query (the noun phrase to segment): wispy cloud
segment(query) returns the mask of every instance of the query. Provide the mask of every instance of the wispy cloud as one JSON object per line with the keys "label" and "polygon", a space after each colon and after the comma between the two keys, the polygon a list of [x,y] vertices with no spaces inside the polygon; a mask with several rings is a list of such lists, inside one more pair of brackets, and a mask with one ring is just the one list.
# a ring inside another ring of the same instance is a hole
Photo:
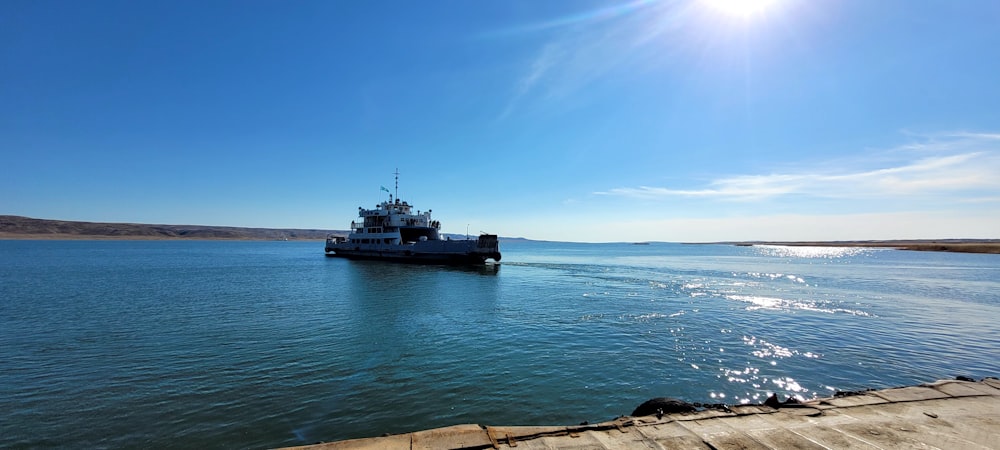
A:
{"label": "wispy cloud", "polygon": [[913,141],[892,149],[885,153],[904,153],[925,154],[971,152],[979,151],[983,146],[1000,145],[1000,133],[976,132],[963,131],[940,133],[919,133],[907,130],[902,133]]}
{"label": "wispy cloud", "polygon": [[[673,3],[647,0],[638,0],[620,5],[583,12],[543,22],[518,26],[485,35],[490,38],[500,38],[535,33],[546,33],[548,38],[535,54],[524,66],[522,74],[515,79],[510,99],[499,118],[505,118],[529,102],[553,100],[562,100],[576,93],[620,67],[639,50],[646,46],[651,38],[663,32],[669,21],[660,19],[677,8]],[[634,58],[640,60],[648,58]]]}
{"label": "wispy cloud", "polygon": [[[590,83],[612,70],[620,56],[612,53],[606,44],[586,38],[587,42],[581,42],[582,38],[571,36],[552,40],[541,47],[528,66],[526,71],[517,79],[511,95],[500,117],[505,118],[524,106],[530,107],[551,99],[559,101],[578,91]],[[596,57],[603,54],[604,58]]]}
{"label": "wispy cloud", "polygon": [[578,27],[582,25],[590,25],[626,16],[638,10],[656,3],[652,0],[634,0],[634,1],[617,5],[577,13],[540,22],[524,24],[483,34],[484,37],[496,37],[520,35],[528,33],[564,28]]}
{"label": "wispy cloud", "polygon": [[519,79],[514,92],[505,109],[501,115],[501,119],[507,117],[518,105],[523,97],[528,94],[562,57],[559,45],[555,43],[549,43],[543,47],[540,53],[535,59],[532,64],[530,70]]}
{"label": "wispy cloud", "polygon": [[[641,186],[616,188],[594,194],[645,199],[665,199],[682,197],[719,199],[737,201],[751,201],[791,195],[832,198],[864,198],[964,193],[976,193],[971,198],[990,198],[1000,194],[1000,134],[978,133],[952,133],[939,135],[932,139],[902,146],[885,153],[894,155],[895,161],[879,167],[870,167],[871,163],[864,160],[848,161],[849,165],[865,169],[818,170],[810,168],[784,173],[737,175],[717,179],[700,186],[688,188]],[[929,151],[936,153],[928,156]]]}
{"label": "wispy cloud", "polygon": [[504,118],[526,106],[565,106],[569,97],[577,97],[587,89],[617,71],[622,73],[657,70],[670,66],[701,64],[718,53],[717,45],[729,45],[742,27],[720,26],[720,17],[717,10],[700,1],[684,0],[634,0],[620,4],[574,13],[535,23],[520,24],[480,35],[488,39],[539,37],[543,42],[533,56],[523,62],[520,76],[515,76],[511,96],[500,118]]}

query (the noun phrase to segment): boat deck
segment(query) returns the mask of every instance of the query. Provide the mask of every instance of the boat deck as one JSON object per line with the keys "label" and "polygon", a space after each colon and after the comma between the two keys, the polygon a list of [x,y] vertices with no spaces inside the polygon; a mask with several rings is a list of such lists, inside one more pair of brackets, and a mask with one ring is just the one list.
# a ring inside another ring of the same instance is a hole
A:
{"label": "boat deck", "polygon": [[575,426],[499,426],[461,425],[396,435],[324,443],[294,448],[312,450],[488,448],[547,449],[912,449],[1000,449],[1000,379],[988,378],[979,382],[948,380],[925,385],[863,392],[850,395],[814,400],[796,405],[782,405],[777,408],[760,405],[731,406],[725,409],[641,417],[623,417],[604,423]]}

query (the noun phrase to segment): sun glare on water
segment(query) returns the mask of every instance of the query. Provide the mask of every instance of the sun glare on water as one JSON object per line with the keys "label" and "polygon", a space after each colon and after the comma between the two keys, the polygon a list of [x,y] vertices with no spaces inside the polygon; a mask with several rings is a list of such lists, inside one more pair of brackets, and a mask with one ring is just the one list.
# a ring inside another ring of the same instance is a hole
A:
{"label": "sun glare on water", "polygon": [[728,15],[746,17],[757,15],[762,13],[775,5],[779,0],[701,0],[708,6],[714,10]]}

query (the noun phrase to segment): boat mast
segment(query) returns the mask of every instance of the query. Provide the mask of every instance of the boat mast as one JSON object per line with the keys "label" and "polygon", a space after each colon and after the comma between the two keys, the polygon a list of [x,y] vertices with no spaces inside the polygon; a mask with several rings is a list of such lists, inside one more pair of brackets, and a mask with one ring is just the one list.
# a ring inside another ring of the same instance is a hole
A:
{"label": "boat mast", "polygon": [[399,172],[397,167],[396,170],[394,174],[395,176],[395,191],[396,197],[398,200],[398,180]]}

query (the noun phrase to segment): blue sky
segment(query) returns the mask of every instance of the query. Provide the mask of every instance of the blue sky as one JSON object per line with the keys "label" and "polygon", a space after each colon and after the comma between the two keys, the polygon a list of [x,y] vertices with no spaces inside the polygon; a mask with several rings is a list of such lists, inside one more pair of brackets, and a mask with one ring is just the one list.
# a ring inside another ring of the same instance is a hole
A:
{"label": "blue sky", "polygon": [[400,196],[422,209],[432,209],[446,232],[484,231],[536,239],[580,241],[675,241],[954,238],[1000,238],[1000,1],[863,0],[511,1],[89,1],[9,0],[0,3],[0,213],[51,219],[288,228],[346,229],[359,206],[374,207],[400,170]]}

